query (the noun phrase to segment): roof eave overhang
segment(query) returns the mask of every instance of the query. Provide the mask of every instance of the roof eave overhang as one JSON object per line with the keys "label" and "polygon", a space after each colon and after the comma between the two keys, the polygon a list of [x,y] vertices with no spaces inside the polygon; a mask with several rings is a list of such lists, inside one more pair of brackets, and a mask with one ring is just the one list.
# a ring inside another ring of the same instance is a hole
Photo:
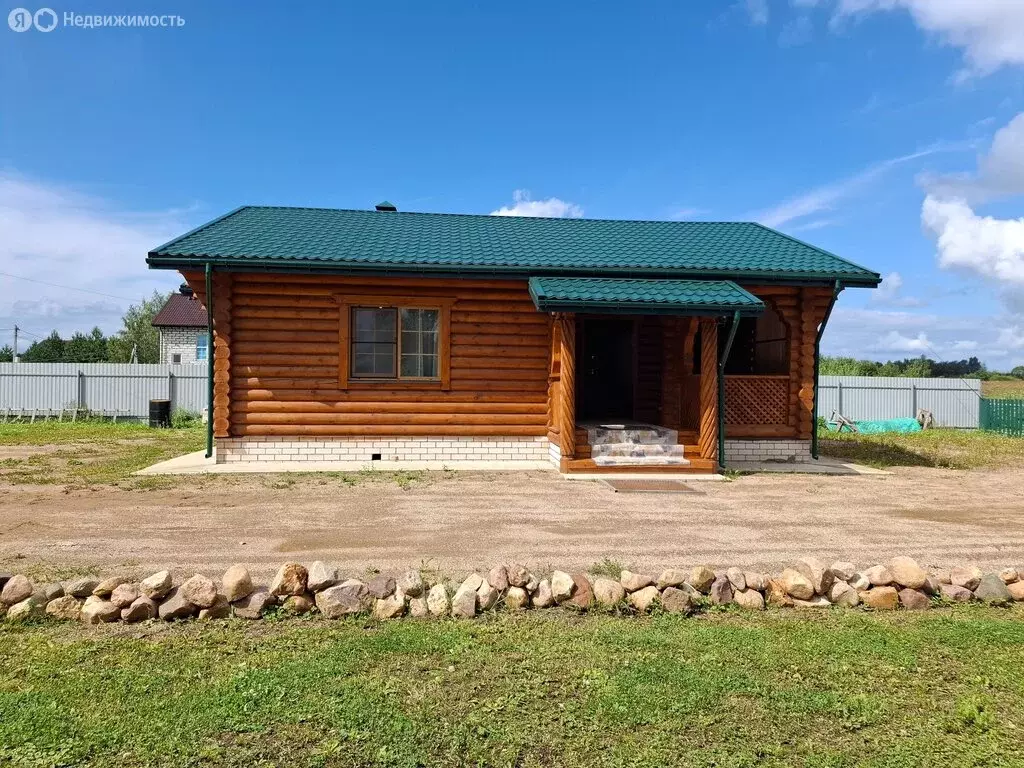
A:
{"label": "roof eave overhang", "polygon": [[449,276],[459,277],[468,275],[521,280],[536,276],[569,276],[698,279],[727,279],[743,283],[759,283],[801,285],[833,285],[837,279],[846,287],[877,287],[882,278],[878,273],[860,274],[736,271],[707,269],[695,270],[674,270],[631,268],[604,268],[540,267],[532,268],[471,265],[388,264],[339,263],[298,260],[287,261],[245,258],[228,258],[197,255],[168,255],[150,252],[145,260],[150,268],[175,270],[202,269],[209,263],[212,267],[243,272],[289,272],[333,274],[341,275],[420,276],[426,277]]}

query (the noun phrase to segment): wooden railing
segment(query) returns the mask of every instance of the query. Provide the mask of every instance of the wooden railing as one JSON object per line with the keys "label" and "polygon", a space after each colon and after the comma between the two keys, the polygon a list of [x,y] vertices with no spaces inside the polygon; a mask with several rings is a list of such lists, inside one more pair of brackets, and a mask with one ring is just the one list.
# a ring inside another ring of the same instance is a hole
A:
{"label": "wooden railing", "polygon": [[788,425],[790,409],[789,402],[790,396],[789,389],[790,379],[788,375],[731,375],[725,377],[725,423],[730,426],[782,427]]}

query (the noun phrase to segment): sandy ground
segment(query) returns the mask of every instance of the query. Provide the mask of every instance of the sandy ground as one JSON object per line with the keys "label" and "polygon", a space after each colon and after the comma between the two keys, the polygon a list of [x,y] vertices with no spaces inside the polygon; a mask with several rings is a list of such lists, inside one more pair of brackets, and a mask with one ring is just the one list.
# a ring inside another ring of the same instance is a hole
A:
{"label": "sandy ground", "polygon": [[0,486],[0,570],[20,570],[20,565],[39,564],[144,572],[173,565],[178,572],[201,570],[214,574],[233,562],[244,562],[262,576],[287,559],[332,561],[354,574],[372,567],[390,571],[412,565],[432,567],[451,575],[511,559],[537,567],[584,568],[605,558],[639,569],[700,563],[775,568],[802,554],[849,559],[865,566],[901,552],[933,567],[972,562],[985,566],[1024,565],[1024,469],[968,472],[905,467],[889,475],[838,477],[786,475],[743,476],[732,482],[694,483],[692,494],[617,494],[598,482],[567,482],[550,473],[435,475],[404,489],[393,483],[365,482],[349,487],[339,482],[304,478],[289,487],[270,488],[265,478],[208,483],[204,489],[190,488],[188,477],[170,490],[89,489],[64,492],[60,487]]}

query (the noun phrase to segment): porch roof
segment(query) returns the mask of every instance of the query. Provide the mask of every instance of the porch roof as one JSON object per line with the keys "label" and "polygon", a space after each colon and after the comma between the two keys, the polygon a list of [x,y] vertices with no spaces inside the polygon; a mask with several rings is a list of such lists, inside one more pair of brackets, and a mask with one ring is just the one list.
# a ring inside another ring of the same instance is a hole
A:
{"label": "porch roof", "polygon": [[529,280],[529,291],[536,307],[542,311],[654,314],[681,314],[700,315],[731,314],[737,311],[746,316],[761,314],[764,308],[762,301],[733,282],[726,280],[698,280],[534,277]]}

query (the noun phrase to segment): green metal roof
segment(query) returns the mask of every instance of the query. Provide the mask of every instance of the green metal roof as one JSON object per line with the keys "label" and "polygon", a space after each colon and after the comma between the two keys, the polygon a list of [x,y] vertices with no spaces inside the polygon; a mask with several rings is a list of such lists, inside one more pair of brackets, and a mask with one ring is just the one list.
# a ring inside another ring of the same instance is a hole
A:
{"label": "green metal roof", "polygon": [[738,310],[742,315],[759,315],[764,309],[763,301],[729,280],[697,280],[533,277],[529,281],[529,291],[537,308],[542,311],[629,312],[640,314],[730,314]]}
{"label": "green metal roof", "polygon": [[700,222],[564,219],[275,207],[242,207],[151,251],[147,260],[151,267],[177,269],[210,263],[241,270],[278,269],[313,271],[431,274],[441,273],[527,276],[541,274],[561,274],[723,278],[828,283],[840,278],[847,285],[876,286],[881,276],[830,253],[753,222]]}

